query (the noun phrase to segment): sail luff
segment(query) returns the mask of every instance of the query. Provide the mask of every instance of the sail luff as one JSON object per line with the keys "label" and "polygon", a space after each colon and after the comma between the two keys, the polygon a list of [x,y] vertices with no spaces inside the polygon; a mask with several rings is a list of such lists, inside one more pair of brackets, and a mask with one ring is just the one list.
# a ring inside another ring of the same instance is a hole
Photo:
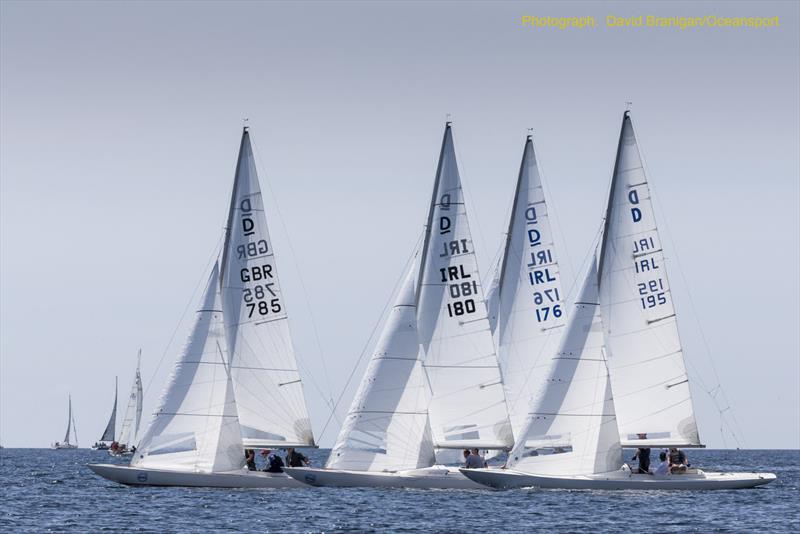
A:
{"label": "sail luff", "polygon": [[606,215],[601,253],[601,271],[599,275],[603,325],[609,354],[609,367],[614,390],[621,441],[626,446],[701,446],[684,358],[662,244],[657,226],[648,183],[629,112],[624,112]]}

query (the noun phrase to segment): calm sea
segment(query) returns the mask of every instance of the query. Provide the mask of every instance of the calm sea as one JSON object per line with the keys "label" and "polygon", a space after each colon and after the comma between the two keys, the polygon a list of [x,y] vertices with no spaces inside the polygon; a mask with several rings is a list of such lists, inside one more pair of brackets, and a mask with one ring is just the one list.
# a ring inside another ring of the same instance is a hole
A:
{"label": "calm sea", "polygon": [[[85,467],[86,463],[110,460],[106,452],[89,450],[57,451],[38,449],[0,449],[0,532],[80,531],[199,532],[217,531],[268,532],[531,532],[535,531],[596,532],[746,532],[800,532],[800,451],[726,450],[689,451],[691,463],[707,470],[775,471],[779,479],[770,485],[750,490],[694,492],[638,492],[527,490],[504,491],[406,490],[314,488],[291,490],[245,490],[124,487],[98,478]],[[319,449],[310,453],[316,465],[322,464],[329,451]]]}

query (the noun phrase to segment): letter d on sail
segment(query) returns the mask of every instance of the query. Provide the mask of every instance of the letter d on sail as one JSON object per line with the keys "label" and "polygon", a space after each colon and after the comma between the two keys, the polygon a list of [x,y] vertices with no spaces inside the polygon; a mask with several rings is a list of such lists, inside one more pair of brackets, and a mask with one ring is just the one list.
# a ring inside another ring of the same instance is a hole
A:
{"label": "letter d on sail", "polygon": [[[639,202],[638,193],[636,189],[632,189],[628,194],[628,199],[631,204],[638,204]],[[632,207],[631,211],[633,222],[639,222],[642,217],[641,210],[636,207]]]}

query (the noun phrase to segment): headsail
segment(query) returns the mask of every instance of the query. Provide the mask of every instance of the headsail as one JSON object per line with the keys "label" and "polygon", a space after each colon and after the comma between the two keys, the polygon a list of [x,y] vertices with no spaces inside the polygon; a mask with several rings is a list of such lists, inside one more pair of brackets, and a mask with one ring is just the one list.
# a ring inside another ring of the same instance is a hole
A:
{"label": "headsail", "polygon": [[700,446],[689,385],[663,253],[647,182],[629,113],[624,113],[607,208],[599,269],[600,298],[613,388],[621,440],[625,446],[651,445]]}
{"label": "headsail", "polygon": [[314,440],[290,333],[284,296],[279,283],[274,252],[270,238],[248,130],[244,128],[242,136],[229,212],[221,271],[221,286],[224,317],[231,360],[231,371],[244,444],[248,446],[314,446]]}
{"label": "headsail", "polygon": [[614,410],[614,401],[604,354],[602,325],[598,300],[596,264],[593,260],[548,373],[545,385],[532,405],[525,427],[509,457],[508,466],[521,471],[539,474],[560,475],[573,475],[603,473],[620,469],[623,460]]}
{"label": "headsail", "polygon": [[117,440],[120,445],[130,446],[135,444],[140,424],[142,411],[142,384],[140,371],[141,351],[140,348],[137,358],[137,366],[133,384],[128,398],[128,402],[119,436]]}
{"label": "headsail", "polygon": [[417,335],[415,294],[418,266],[415,260],[389,314],[364,377],[326,465],[327,468],[372,471],[413,469],[434,464],[434,451],[428,423],[427,407],[430,395],[421,366],[419,344]]}
{"label": "headsail", "polygon": [[243,447],[227,359],[227,348],[219,291],[218,267],[215,263],[204,293],[195,323],[182,353],[175,366],[158,408],[133,457],[131,465],[141,467],[209,472],[216,472],[240,469],[244,465]]}
{"label": "headsail", "polygon": [[564,300],[549,213],[534,151],[532,139],[529,134],[524,148],[498,281],[496,337],[498,341],[498,355],[504,381],[510,419],[515,436],[521,432],[532,400],[542,385],[565,324]]}
{"label": "headsail", "polygon": [[436,448],[455,448],[474,447],[492,449],[510,448],[514,443],[507,412],[504,392],[487,313],[464,202],[464,198],[455,155],[450,123],[445,129],[424,243],[418,294],[418,330],[424,356],[424,365],[432,392],[429,414],[434,443]]}
{"label": "headsail", "polygon": [[100,439],[101,442],[112,442],[115,440],[116,416],[117,410],[118,390],[118,386],[116,376],[115,379],[115,394],[113,406],[111,414],[109,420],[105,429]]}

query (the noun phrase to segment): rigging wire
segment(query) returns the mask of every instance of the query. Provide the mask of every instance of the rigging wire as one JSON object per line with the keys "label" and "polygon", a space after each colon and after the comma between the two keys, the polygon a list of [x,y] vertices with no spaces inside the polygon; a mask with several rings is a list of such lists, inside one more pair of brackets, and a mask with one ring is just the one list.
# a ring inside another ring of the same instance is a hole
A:
{"label": "rigging wire", "polygon": [[[316,322],[304,280],[297,262],[297,256],[294,250],[285,221],[282,214],[278,200],[267,174],[257,145],[253,140],[251,130],[251,144],[254,150],[254,153],[262,170],[262,175],[273,200],[276,213],[282,229],[287,239],[287,244],[292,260],[293,265],[299,281],[310,320],[315,341],[322,365],[325,378],[325,383],[328,391],[327,395],[322,391],[309,367],[304,365],[305,370],[318,393],[325,403],[334,410],[334,415],[339,423],[341,423],[335,413],[332,391],[327,365]],[[302,359],[299,354],[297,359]]]}
{"label": "rigging wire", "polygon": [[[709,344],[701,323],[685,274],[678,257],[678,251],[666,220],[666,213],[659,200],[659,196],[651,193],[650,198],[654,197],[661,215],[662,225],[672,250],[676,266],[681,277],[697,328],[716,383],[712,389],[705,387],[702,380],[697,380],[702,389],[709,396],[718,412],[722,426],[726,423],[724,413],[730,411],[732,421],[736,428],[728,424],[728,430],[740,449],[745,436],[741,432],[741,427],[736,418],[729,400],[723,388]],[[642,147],[641,136],[638,131],[636,135],[638,147],[641,154],[641,160],[647,176],[652,176],[646,163],[646,159],[643,154],[645,152]],[[717,398],[717,393],[720,393],[725,406],[722,406]],[[648,184],[652,192],[655,188],[649,179]],[[742,442],[738,439],[737,432],[742,436]],[[721,431],[721,436],[724,443],[724,435]],[[698,378],[700,373],[695,373]]]}

